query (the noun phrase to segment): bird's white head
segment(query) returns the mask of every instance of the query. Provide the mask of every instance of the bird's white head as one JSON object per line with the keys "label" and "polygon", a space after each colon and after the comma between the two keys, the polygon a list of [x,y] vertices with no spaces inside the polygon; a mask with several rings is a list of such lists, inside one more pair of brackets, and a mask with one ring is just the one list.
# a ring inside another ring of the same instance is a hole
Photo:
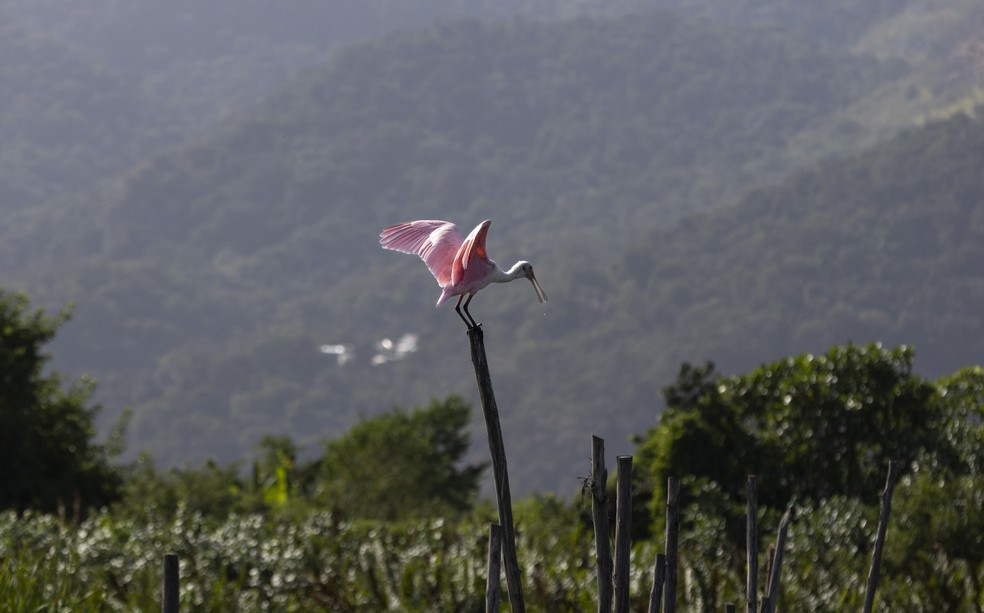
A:
{"label": "bird's white head", "polygon": [[512,269],[517,272],[517,277],[522,276],[530,280],[537,295],[538,300],[541,304],[547,301],[547,296],[535,277],[532,265],[526,261],[519,261]]}

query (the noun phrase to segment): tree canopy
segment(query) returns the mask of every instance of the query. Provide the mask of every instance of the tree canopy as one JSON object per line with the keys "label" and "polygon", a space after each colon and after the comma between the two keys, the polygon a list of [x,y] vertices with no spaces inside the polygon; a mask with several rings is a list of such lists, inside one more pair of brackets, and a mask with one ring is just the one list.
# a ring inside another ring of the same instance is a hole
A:
{"label": "tree canopy", "polygon": [[117,470],[109,464],[112,446],[95,443],[94,417],[99,407],[88,404],[94,383],[86,377],[68,386],[58,372],[46,372],[47,356],[41,351],[69,315],[67,310],[52,318],[42,310],[32,310],[26,296],[0,290],[0,466],[5,467],[0,476],[0,509],[56,511],[83,513],[92,508],[106,505],[118,497],[121,481]]}
{"label": "tree canopy", "polygon": [[471,409],[461,398],[453,396],[441,401],[433,401],[429,406],[408,411],[398,410],[363,420],[342,437],[326,442],[324,454],[316,469],[314,500],[349,517],[388,519],[455,515],[470,509],[477,497],[479,481],[486,464],[460,465],[469,445],[468,427]]}
{"label": "tree canopy", "polygon": [[640,451],[650,459],[656,483],[662,483],[669,475],[693,475],[712,479],[739,501],[743,500],[746,474],[758,474],[765,505],[782,507],[795,497],[815,501],[835,495],[850,495],[869,502],[876,499],[889,460],[910,464],[924,451],[937,449],[944,417],[934,385],[911,372],[913,351],[905,346],[889,350],[874,344],[863,346],[850,344],[817,356],[806,354],[765,365],[741,376],[719,377],[709,365],[697,371],[685,365],[678,382],[664,390],[669,404],[658,427],[652,431]]}

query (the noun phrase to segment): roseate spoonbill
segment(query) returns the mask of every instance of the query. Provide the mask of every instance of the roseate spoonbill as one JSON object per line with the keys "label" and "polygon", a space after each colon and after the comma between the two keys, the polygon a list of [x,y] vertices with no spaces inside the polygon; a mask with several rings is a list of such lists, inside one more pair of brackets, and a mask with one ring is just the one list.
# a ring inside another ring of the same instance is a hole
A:
{"label": "roseate spoonbill", "polygon": [[503,283],[522,278],[530,279],[540,304],[548,299],[535,277],[531,263],[520,260],[507,271],[502,271],[493,260],[489,259],[486,252],[486,236],[492,220],[485,220],[471,231],[463,241],[456,225],[450,222],[438,220],[416,220],[387,227],[380,233],[380,243],[383,248],[417,255],[423,260],[443,290],[436,306],[440,306],[453,296],[459,296],[455,309],[469,329],[478,326],[467,308],[475,294],[492,282]]}

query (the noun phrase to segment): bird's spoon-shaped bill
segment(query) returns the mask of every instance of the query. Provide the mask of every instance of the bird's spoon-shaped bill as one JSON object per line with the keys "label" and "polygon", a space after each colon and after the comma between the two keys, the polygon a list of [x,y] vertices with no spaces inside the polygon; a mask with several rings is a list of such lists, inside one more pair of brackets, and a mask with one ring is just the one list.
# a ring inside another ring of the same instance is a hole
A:
{"label": "bird's spoon-shaped bill", "polygon": [[531,282],[534,288],[537,295],[538,300],[541,304],[547,301],[547,296],[545,292],[539,284],[533,272],[531,267],[527,276]]}

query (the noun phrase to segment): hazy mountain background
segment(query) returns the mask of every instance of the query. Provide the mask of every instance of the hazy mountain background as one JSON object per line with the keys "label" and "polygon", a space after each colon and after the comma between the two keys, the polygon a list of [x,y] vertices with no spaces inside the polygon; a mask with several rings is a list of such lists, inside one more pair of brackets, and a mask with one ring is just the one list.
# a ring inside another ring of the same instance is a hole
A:
{"label": "hazy mountain background", "polygon": [[[915,344],[918,370],[929,377],[981,360],[984,295],[984,128],[976,115],[984,99],[984,7],[973,1],[668,0],[657,2],[209,2],[6,2],[0,4],[0,287],[23,290],[51,309],[74,300],[75,314],[51,347],[57,369],[97,377],[105,425],[131,405],[130,454],[149,449],[164,466],[246,457],[263,434],[288,434],[307,446],[338,434],[364,416],[458,392],[478,405],[464,328],[450,309],[433,309],[439,290],[419,260],[378,249],[380,227],[412,218],[447,218],[468,229],[490,217],[489,252],[501,264],[530,259],[551,300],[541,308],[523,283],[491,288],[474,300],[472,311],[483,322],[515,489],[571,491],[586,472],[590,433],[605,435],[612,453],[630,452],[629,436],[651,427],[661,408],[660,388],[672,381],[680,362],[713,359],[725,373],[847,341]],[[475,419],[475,457],[485,457],[480,419]],[[345,356],[322,352],[322,345],[345,346]]]}

